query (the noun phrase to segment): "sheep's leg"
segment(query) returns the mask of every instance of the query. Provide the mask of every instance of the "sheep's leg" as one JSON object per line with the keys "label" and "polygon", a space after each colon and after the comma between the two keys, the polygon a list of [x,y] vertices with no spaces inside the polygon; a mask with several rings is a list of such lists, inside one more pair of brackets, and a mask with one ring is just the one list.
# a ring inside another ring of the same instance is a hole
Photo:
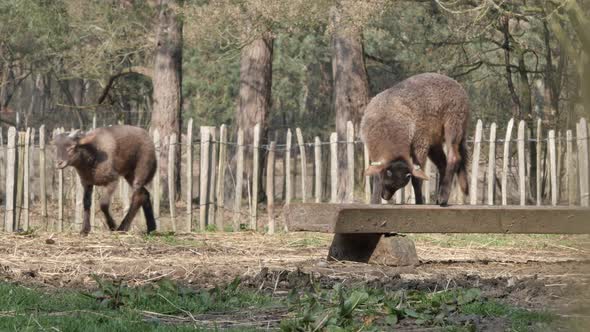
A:
{"label": "sheep's leg", "polygon": [[[414,191],[415,201],[416,204],[424,204],[424,201],[422,193],[422,186],[423,180],[417,177],[413,176],[412,175],[411,180]],[[413,161],[414,165],[419,167],[423,169],[426,163],[428,149],[423,149],[419,148],[414,150],[413,155]]]}
{"label": "sheep's leg", "polygon": [[415,177],[412,177],[411,182],[412,180],[412,185],[414,190],[415,202],[415,204],[424,204],[424,202],[422,192],[422,186],[423,180]]}
{"label": "sheep's leg", "polygon": [[448,149],[446,170],[445,171],[441,186],[440,193],[440,197],[439,204],[442,206],[448,206],[448,201],[452,187],[452,181],[454,176],[458,169],[461,159],[459,152],[459,144],[449,144]]}
{"label": "sheep's leg", "polygon": [[469,189],[468,180],[467,167],[468,153],[467,148],[464,137],[459,146],[459,154],[461,158],[459,163],[458,170],[458,182],[461,189],[465,195],[469,195]]}
{"label": "sheep's leg", "polygon": [[116,224],[109,211],[109,208],[112,196],[117,187],[117,181],[113,181],[106,186],[106,192],[105,196],[101,198],[100,202],[100,206],[101,210],[105,216],[106,222],[109,230],[114,231],[116,228]]}
{"label": "sheep's leg", "polygon": [[442,146],[438,145],[439,146],[434,146],[430,148],[428,156],[431,160],[436,166],[438,170],[439,176],[437,195],[437,204],[439,204],[441,200],[441,190],[444,177],[446,171],[446,167],[447,163],[445,154]]}
{"label": "sheep's leg", "polygon": [[[149,201],[149,194],[145,188],[141,187],[135,189],[132,196],[131,200],[131,204],[129,210],[124,218],[117,231],[129,231],[131,223],[138,211],[140,207],[141,207],[145,204],[146,200]],[[150,231],[148,228],[148,232]]]}
{"label": "sheep's leg", "polygon": [[84,187],[83,206],[84,210],[83,221],[83,226],[81,231],[81,235],[85,236],[86,235],[90,232],[91,228],[90,221],[90,211],[92,200],[93,185],[85,185]]}

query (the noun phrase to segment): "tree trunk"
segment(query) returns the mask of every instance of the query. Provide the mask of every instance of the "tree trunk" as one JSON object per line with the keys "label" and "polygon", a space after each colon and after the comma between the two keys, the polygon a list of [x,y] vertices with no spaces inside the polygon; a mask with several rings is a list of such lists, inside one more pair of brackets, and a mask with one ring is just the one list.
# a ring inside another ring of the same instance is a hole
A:
{"label": "tree trunk", "polygon": [[517,116],[520,117],[521,107],[520,100],[516,91],[514,85],[512,78],[512,67],[510,57],[511,53],[510,38],[511,40],[510,29],[510,24],[509,26],[510,18],[507,16],[502,17],[500,30],[504,37],[503,45],[505,62],[506,76],[507,85],[513,102],[513,116]]}
{"label": "tree trunk", "polygon": [[[260,139],[261,145],[267,141],[268,131],[268,116],[271,106],[272,74],[273,44],[273,38],[268,31],[260,38],[253,41],[242,49],[240,63],[240,77],[239,100],[236,117],[237,121],[237,128],[244,130],[244,144],[248,146],[253,143],[254,128],[257,123],[261,123]],[[262,187],[265,153],[259,153],[259,182],[257,186],[259,194],[258,197],[263,200],[264,194]],[[246,153],[244,167],[246,174],[245,179],[252,179],[252,161],[250,149],[245,149]]]}
{"label": "tree trunk", "polygon": [[[369,100],[368,82],[363,53],[363,49],[361,32],[346,25],[342,20],[341,8],[337,6],[331,8],[330,19],[334,29],[332,40],[332,70],[334,89],[334,104],[336,116],[336,129],[339,141],[346,140],[346,126],[348,120],[354,122],[355,136],[358,137],[363,111]],[[347,163],[346,152],[346,144],[339,144],[338,153],[338,194],[340,201],[344,200],[346,193],[346,188],[350,185],[347,181],[346,172]]]}
{"label": "tree trunk", "polygon": [[[174,0],[160,0],[157,32],[157,42],[153,78],[153,106],[151,122],[151,130],[159,129],[160,136],[164,138],[175,132],[180,139],[182,96],[181,92],[182,74],[182,24],[174,10],[178,2]],[[158,163],[161,177],[166,184],[168,180],[168,147],[164,146],[158,157]],[[180,193],[180,149],[176,149],[177,154],[176,163],[176,192]],[[164,184],[163,188],[168,188]]]}
{"label": "tree trunk", "polygon": [[[13,84],[14,77],[10,63],[0,63],[0,111],[7,107],[9,103],[11,98],[11,94],[10,90],[13,89]],[[2,51],[0,48],[0,52]]]}

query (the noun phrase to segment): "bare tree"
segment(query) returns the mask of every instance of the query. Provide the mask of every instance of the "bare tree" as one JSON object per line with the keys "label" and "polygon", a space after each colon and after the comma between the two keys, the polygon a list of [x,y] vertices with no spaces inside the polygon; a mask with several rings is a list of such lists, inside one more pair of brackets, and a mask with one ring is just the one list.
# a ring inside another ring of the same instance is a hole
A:
{"label": "bare tree", "polygon": [[[152,130],[158,129],[162,138],[176,133],[180,138],[182,97],[181,93],[182,75],[182,24],[178,17],[176,11],[179,2],[175,0],[159,0],[159,9],[157,33],[156,38],[157,42],[153,74],[153,105],[151,125]],[[166,182],[168,172],[167,168],[168,148],[162,148],[158,160],[160,168],[160,175]],[[177,149],[176,178],[177,192],[180,192],[180,149]]]}
{"label": "bare tree", "polygon": [[[360,123],[364,109],[369,100],[368,82],[363,53],[362,36],[359,29],[347,25],[343,19],[340,6],[333,6],[330,13],[330,20],[333,27],[332,48],[332,70],[334,89],[334,104],[336,116],[336,129],[340,141],[346,137],[346,127],[347,121],[352,121],[357,135],[359,131]],[[338,196],[341,201],[345,199],[346,188],[350,186],[345,175],[346,169],[346,146],[340,143],[338,153],[339,167]]]}
{"label": "bare tree", "polygon": [[[238,106],[236,111],[237,127],[244,130],[244,145],[252,144],[255,124],[260,123],[261,129],[261,142],[266,141],[268,126],[267,121],[271,106],[272,74],[273,44],[273,38],[270,32],[266,32],[259,38],[255,39],[243,48],[241,52],[240,65],[240,76],[239,99]],[[247,177],[252,178],[251,158],[246,158],[246,167]],[[258,190],[262,193],[262,181],[263,177],[259,176],[260,181],[257,185]],[[264,165],[264,158],[265,154],[260,154],[261,160],[260,165]],[[263,167],[259,167],[260,175],[262,175]],[[258,196],[262,198],[263,194]]]}

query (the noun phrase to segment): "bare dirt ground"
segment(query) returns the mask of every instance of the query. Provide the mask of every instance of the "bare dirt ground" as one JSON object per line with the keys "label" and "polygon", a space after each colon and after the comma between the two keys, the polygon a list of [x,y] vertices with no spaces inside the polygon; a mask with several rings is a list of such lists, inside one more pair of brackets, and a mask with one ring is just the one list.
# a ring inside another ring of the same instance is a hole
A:
{"label": "bare dirt ground", "polygon": [[502,299],[526,308],[537,309],[549,309],[563,316],[585,317],[585,309],[590,308],[588,284],[590,280],[589,236],[478,236],[410,235],[415,241],[421,264],[415,267],[397,267],[325,261],[331,235],[312,233],[281,234],[272,236],[241,232],[237,233],[204,233],[185,235],[148,237],[137,235],[109,234],[93,234],[86,238],[71,234],[36,233],[28,235],[0,234],[0,279],[52,288],[66,287],[83,288],[95,286],[92,274],[124,281],[133,285],[140,285],[164,278],[174,279],[201,287],[209,287],[228,282],[238,276],[256,287],[287,289],[304,284],[312,278],[328,284],[336,282],[363,282],[423,290],[433,290],[454,287],[479,287],[489,296]]}

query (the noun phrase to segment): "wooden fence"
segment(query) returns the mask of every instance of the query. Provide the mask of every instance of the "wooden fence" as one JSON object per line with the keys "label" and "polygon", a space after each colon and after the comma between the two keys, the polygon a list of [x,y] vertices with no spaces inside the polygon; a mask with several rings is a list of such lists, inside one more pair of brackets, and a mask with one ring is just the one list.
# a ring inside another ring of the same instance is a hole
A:
{"label": "wooden fence", "polygon": [[[150,186],[158,230],[182,232],[210,230],[253,229],[270,233],[282,228],[281,207],[294,201],[337,202],[369,202],[371,191],[370,179],[363,174],[363,169],[368,165],[367,152],[350,122],[345,140],[340,140],[334,132],[326,142],[317,137],[304,137],[302,130],[276,132],[271,141],[261,142],[259,125],[253,129],[253,144],[244,144],[244,131],[238,130],[233,140],[228,140],[228,128],[224,125],[218,128],[205,126],[199,128],[199,140],[193,133],[193,124],[191,119],[182,136],[161,137],[156,130],[152,135],[157,151],[181,149],[182,193],[175,193],[175,153],[168,153],[168,183],[163,183],[159,172]],[[455,204],[516,205],[589,205],[588,127],[585,119],[580,119],[575,128],[564,132],[544,128],[541,120],[536,121],[535,136],[531,138],[524,122],[509,121],[504,132],[498,132],[495,122],[486,128],[479,120],[469,142],[471,164],[470,175],[470,195],[468,200],[454,187],[450,202]],[[57,170],[53,167],[55,155],[49,139],[65,129],[55,129],[49,137],[43,126],[36,130],[32,128],[19,132],[12,126],[5,137],[0,130],[0,190],[3,201],[1,229],[8,232],[29,230],[33,228],[58,232],[79,230],[82,223],[82,187],[74,169]],[[426,204],[435,202],[438,182],[437,169],[428,162],[424,169],[432,180],[423,182]],[[129,207],[129,186],[121,179],[113,207],[116,215],[121,217]],[[348,186],[345,193],[338,193],[338,145],[346,145],[346,173]],[[92,201],[91,222],[94,230],[105,230],[103,215],[96,216],[99,191],[95,191]],[[396,204],[413,203],[413,188],[409,185],[396,193],[393,200]],[[136,219],[132,227],[137,230],[145,229],[145,222]],[[261,192],[252,184],[265,183]],[[265,173],[260,172],[263,162]]]}

